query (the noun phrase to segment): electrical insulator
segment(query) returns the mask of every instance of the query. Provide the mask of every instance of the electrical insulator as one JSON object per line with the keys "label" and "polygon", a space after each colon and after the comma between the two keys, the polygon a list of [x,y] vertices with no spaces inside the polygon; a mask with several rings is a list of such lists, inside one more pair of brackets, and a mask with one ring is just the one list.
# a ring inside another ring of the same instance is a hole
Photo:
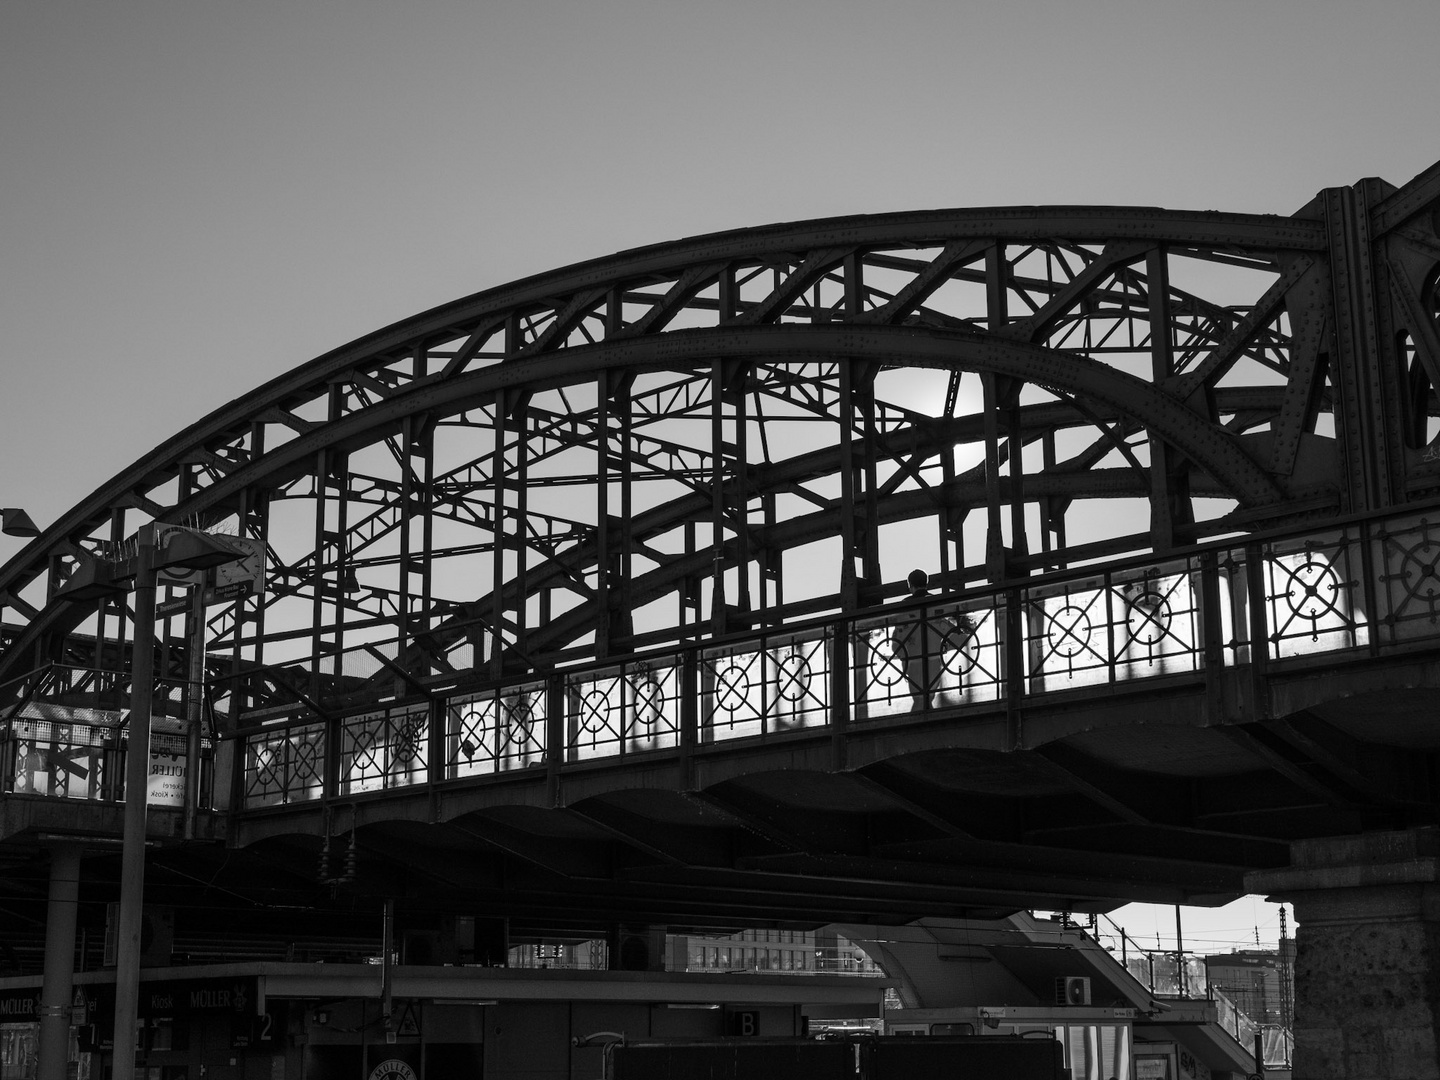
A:
{"label": "electrical insulator", "polygon": [[344,855],[344,869],[342,880],[353,883],[356,879],[358,852],[354,834],[352,833],[349,844]]}
{"label": "electrical insulator", "polygon": [[331,864],[330,839],[328,834],[323,843],[319,857],[318,872],[318,879],[322,882],[328,882],[332,879]]}

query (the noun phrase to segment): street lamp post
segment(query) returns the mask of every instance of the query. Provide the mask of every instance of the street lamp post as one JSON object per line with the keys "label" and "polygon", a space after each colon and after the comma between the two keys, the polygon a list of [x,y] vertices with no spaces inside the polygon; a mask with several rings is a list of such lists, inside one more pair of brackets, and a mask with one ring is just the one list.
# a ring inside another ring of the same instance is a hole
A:
{"label": "street lamp post", "polygon": [[113,1080],[133,1080],[135,1064],[134,1044],[138,1012],[138,988],[141,946],[150,736],[153,687],[153,651],[155,631],[155,531],[152,524],[140,528],[135,569],[131,709],[128,723],[120,905],[118,920],[116,990],[114,1020]]}

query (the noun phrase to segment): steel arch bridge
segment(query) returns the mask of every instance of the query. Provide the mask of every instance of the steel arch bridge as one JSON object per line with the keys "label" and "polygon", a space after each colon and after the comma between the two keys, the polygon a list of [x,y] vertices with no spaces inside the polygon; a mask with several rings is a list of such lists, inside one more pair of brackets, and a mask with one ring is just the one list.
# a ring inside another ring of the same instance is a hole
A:
{"label": "steel arch bridge", "polygon": [[[206,667],[220,735],[276,717],[332,721],[401,697],[520,684],[582,663],[625,662],[649,650],[721,642],[863,613],[906,599],[910,570],[923,569],[945,597],[1131,559],[1181,558],[1208,542],[1353,521],[1430,505],[1440,494],[1440,298],[1440,164],[1398,189],[1377,179],[1323,192],[1290,217],[1112,207],[1030,207],[914,212],[809,221],[703,236],[631,251],[524,279],[418,314],[311,361],[208,415],[105,483],[0,568],[1,682],[50,665],[99,672],[125,669],[134,614],[123,598],[76,604],[57,594],[82,563],[117,558],[139,525],[155,520],[235,534],[268,544],[267,589],[208,611]],[[160,659],[162,679],[184,680],[184,637],[178,627]]]}
{"label": "steel arch bridge", "polygon": [[1440,488],[1440,467],[1429,453],[1440,358],[1436,327],[1436,169],[1397,191],[1378,181],[1325,192],[1293,217],[1074,207],[942,211],[822,220],[738,231],[645,248],[526,279],[425,312],[322,356],[214,412],[131,465],[62,517],[0,571],[9,635],[0,675],[61,657],[82,625],[104,642],[123,624],[112,607],[88,612],[50,597],[84,553],[103,554],[147,519],[225,528],[272,544],[268,595],[214,617],[209,646],[241,665],[306,655],[318,666],[356,640],[403,640],[407,668],[420,675],[451,670],[457,642],[473,643],[475,664],[534,669],[572,648],[614,653],[633,642],[759,625],[895,597],[913,565],[948,588],[1311,517],[1393,506]]}

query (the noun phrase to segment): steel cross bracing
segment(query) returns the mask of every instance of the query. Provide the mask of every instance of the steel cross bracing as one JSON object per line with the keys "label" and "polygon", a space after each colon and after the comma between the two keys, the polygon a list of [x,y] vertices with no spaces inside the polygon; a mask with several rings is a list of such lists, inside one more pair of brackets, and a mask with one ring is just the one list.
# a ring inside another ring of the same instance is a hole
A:
{"label": "steel cross bracing", "polygon": [[[266,595],[210,611],[210,670],[221,675],[280,671],[290,686],[376,685],[396,678],[503,677],[550,670],[558,663],[859,609],[903,594],[907,572],[922,567],[942,589],[1012,579],[1110,555],[1167,551],[1215,536],[1309,518],[1398,506],[1440,489],[1435,388],[1440,382],[1436,303],[1438,166],[1398,190],[1376,180],[1324,192],[1292,217],[1120,208],[1012,208],[901,213],[766,226],[639,249],[505,285],[412,317],[301,366],[182,431],[71,510],[0,570],[6,644],[0,677],[55,659],[96,665],[124,651],[131,616],[120,600],[71,605],[52,598],[80,558],[126,540],[144,520],[196,523],[269,541],[272,573]],[[341,661],[367,642],[388,642],[387,663],[356,673]],[[275,680],[256,674],[246,707],[264,708]]]}

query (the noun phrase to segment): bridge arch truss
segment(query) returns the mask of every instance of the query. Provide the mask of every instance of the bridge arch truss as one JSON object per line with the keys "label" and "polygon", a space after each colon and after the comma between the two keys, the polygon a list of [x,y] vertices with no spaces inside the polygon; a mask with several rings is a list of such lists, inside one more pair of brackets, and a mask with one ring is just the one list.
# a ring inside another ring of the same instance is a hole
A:
{"label": "bridge arch truss", "polygon": [[388,643],[388,659],[419,680],[463,670],[501,674],[546,670],[570,656],[623,654],[642,644],[775,625],[822,611],[852,611],[900,596],[912,566],[946,590],[1311,517],[1396,505],[1434,490],[1439,473],[1431,449],[1440,361],[1435,316],[1437,170],[1397,190],[1376,181],[1324,192],[1293,217],[1076,207],[940,211],[835,219],[744,230],[644,248],[516,282],[419,314],[301,366],[182,431],[62,517],[0,571],[7,635],[3,673],[123,647],[129,614],[118,601],[66,605],[53,593],[85,555],[105,555],[150,519],[231,531],[270,543],[267,593],[211,611],[211,670],[303,665],[312,680],[346,678],[340,658],[364,644]]}

